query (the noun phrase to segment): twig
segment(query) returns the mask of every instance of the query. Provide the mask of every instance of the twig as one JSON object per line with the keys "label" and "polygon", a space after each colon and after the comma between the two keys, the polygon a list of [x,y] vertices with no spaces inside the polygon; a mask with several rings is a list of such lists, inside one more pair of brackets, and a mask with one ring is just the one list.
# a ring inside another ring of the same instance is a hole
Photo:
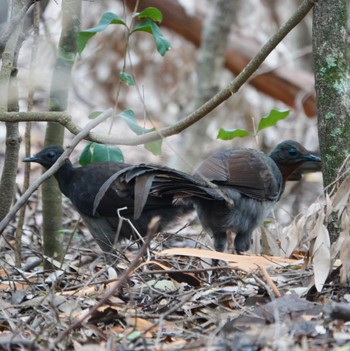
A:
{"label": "twig", "polygon": [[257,265],[262,273],[265,280],[272,290],[275,296],[277,297],[281,297],[281,294],[274,282],[272,280],[265,267],[261,266],[262,265]]}
{"label": "twig", "polygon": [[[222,103],[228,99],[242,87],[252,75],[257,70],[267,57],[296,25],[305,17],[315,4],[314,0],[304,0],[293,15],[290,18],[262,47],[241,73],[223,89],[208,101],[193,112],[175,124],[149,133],[133,137],[126,138],[94,133],[90,131],[85,136],[86,139],[97,142],[102,143],[125,145],[139,145],[161,139],[179,133],[204,117]],[[73,123],[71,118],[67,113],[63,117],[51,115],[51,112],[39,113],[29,115],[28,113],[8,113],[4,112],[0,114],[0,121],[13,122],[28,121],[29,117],[36,117],[34,121],[55,121],[65,126],[71,133],[76,134],[80,132],[81,128]]]}
{"label": "twig", "polygon": [[164,270],[144,271],[137,274],[141,276],[145,275],[164,274],[168,274],[181,273],[186,274],[191,273],[195,274],[196,273],[201,273],[213,271],[228,270],[234,270],[241,271],[245,273],[248,273],[238,267],[230,266],[214,266],[216,267],[211,267],[199,269],[187,269],[181,270],[177,269],[173,270]]}
{"label": "twig", "polygon": [[63,164],[80,141],[89,133],[91,129],[95,127],[102,122],[113,115],[112,110],[113,109],[109,109],[87,124],[83,130],[74,137],[70,145],[58,159],[52,167],[43,174],[35,181],[31,185],[20,198],[0,223],[0,235],[4,230],[5,228],[20,208],[24,205],[31,195],[41,184],[55,173]]}
{"label": "twig", "polygon": [[154,217],[151,221],[148,228],[148,233],[145,239],[145,241],[134,260],[130,264],[128,268],[124,272],[119,279],[110,290],[108,290],[96,304],[90,309],[89,313],[79,319],[74,323],[67,329],[59,334],[52,344],[47,350],[52,350],[56,349],[57,344],[63,340],[73,331],[81,327],[87,318],[91,317],[107,300],[119,290],[126,281],[129,276],[138,265],[139,264],[139,260],[145,253],[150,243],[152,238],[157,231],[159,223],[159,217]]}
{"label": "twig", "polygon": [[[109,117],[109,110],[100,115],[100,116],[86,125],[83,129],[73,124],[68,114],[61,114],[61,117],[56,122],[63,124],[68,129],[76,135],[72,140],[71,147],[66,150],[52,167],[46,172],[35,182],[28,189],[0,223],[0,235],[14,215],[30,196],[40,185],[44,181],[54,174],[61,166],[77,144],[83,139],[86,138],[100,142],[112,144],[137,145],[157,140],[180,132],[193,124],[205,116],[226,100],[239,89],[258,68],[272,51],[297,24],[304,18],[314,5],[314,1],[310,0],[304,0],[297,10],[283,26],[270,39],[259,51],[240,74],[225,88],[218,93],[212,98],[192,113],[177,123],[172,126],[166,127],[154,132],[149,133],[131,138],[119,138],[112,136],[94,134],[90,131],[100,123]],[[18,122],[24,113],[6,113],[4,112],[0,114],[0,121],[6,120],[8,122]],[[41,118],[50,116],[51,113],[46,112]],[[75,133],[66,126],[74,127]],[[46,122],[49,119],[41,119]],[[51,121],[55,120],[50,117]],[[28,121],[28,117],[24,120]]]}
{"label": "twig", "polygon": [[11,35],[22,22],[27,12],[31,7],[37,0],[29,0],[22,8],[14,18],[2,25],[1,29],[0,42],[0,56],[1,56],[8,40]]}
{"label": "twig", "polygon": [[195,293],[194,291],[190,292],[177,304],[164,313],[159,316],[159,320],[148,327],[142,331],[143,332],[139,334],[138,337],[133,340],[134,342],[158,325],[169,315],[174,312],[179,308],[182,306],[192,298]]}

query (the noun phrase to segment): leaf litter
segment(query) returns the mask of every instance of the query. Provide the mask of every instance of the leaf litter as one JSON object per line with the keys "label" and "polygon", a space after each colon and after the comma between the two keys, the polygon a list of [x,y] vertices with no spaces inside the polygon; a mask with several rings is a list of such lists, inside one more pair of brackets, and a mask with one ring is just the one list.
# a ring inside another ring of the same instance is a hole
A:
{"label": "leaf litter", "polygon": [[[182,228],[176,235],[163,233],[155,237],[150,248],[118,290],[113,292],[120,275],[137,255],[139,243],[127,243],[121,248],[118,261],[114,267],[107,266],[100,250],[84,227],[79,223],[77,234],[70,240],[63,234],[63,240],[70,243],[63,264],[55,272],[44,270],[39,263],[43,260],[40,234],[40,208],[32,201],[32,210],[28,211],[22,246],[22,269],[15,268],[13,252],[15,223],[7,229],[1,241],[0,262],[0,329],[0,348],[11,350],[175,350],[270,350],[285,349],[308,350],[339,350],[350,346],[350,296],[348,289],[350,280],[349,193],[347,186],[340,186],[333,197],[315,203],[284,229],[273,223],[263,229],[270,255],[238,255],[214,252],[207,244],[207,238],[198,235],[200,226],[185,227],[181,223],[174,229]],[[340,222],[340,235],[337,243],[330,245],[327,224],[331,212],[336,212]],[[76,225],[77,215],[66,205],[65,228],[71,229]],[[84,321],[78,328],[71,328],[83,317]],[[92,309],[102,298],[102,304],[91,314]],[[213,267],[212,260],[219,260],[219,265]]]}

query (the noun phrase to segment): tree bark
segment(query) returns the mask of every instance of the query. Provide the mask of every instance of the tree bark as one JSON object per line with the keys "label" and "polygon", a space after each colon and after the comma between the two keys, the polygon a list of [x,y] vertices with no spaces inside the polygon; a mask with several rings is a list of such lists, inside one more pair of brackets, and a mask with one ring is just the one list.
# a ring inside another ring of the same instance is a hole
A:
{"label": "tree bark", "polygon": [[[271,97],[281,101],[294,109],[299,102],[301,95],[305,96],[302,101],[302,105],[305,113],[308,117],[314,117],[316,113],[315,99],[312,75],[299,70],[285,69],[282,67],[256,76],[248,82],[258,90]],[[143,0],[139,2],[138,12],[148,7],[155,7],[162,11],[164,18],[161,25],[170,29],[198,47],[200,46],[203,21],[199,16],[187,14],[183,7],[177,1],[171,0]],[[233,35],[225,55],[225,67],[231,71],[234,75],[238,75],[246,66],[260,48],[252,41],[242,41],[242,39]],[[137,0],[128,0],[125,5],[132,11],[134,8]]]}
{"label": "tree bark", "polygon": [[[221,77],[224,69],[225,55],[231,25],[234,21],[235,8],[237,8],[237,1],[217,0],[213,4],[204,23],[202,37],[202,41],[199,50],[197,68],[197,94],[193,106],[189,106],[192,111],[202,105],[218,92],[220,88]],[[184,170],[193,171],[192,165],[198,164],[203,151],[200,145],[204,145],[210,139],[207,134],[207,129],[212,113],[209,113],[206,117],[192,126],[182,133],[181,138],[181,142],[185,147],[186,161],[179,158],[176,162],[176,167]]]}
{"label": "tree bark", "polygon": [[[81,5],[81,0],[76,0],[72,1],[66,0],[62,2],[62,29],[54,71],[51,84],[50,103],[50,111],[63,111],[67,108],[68,94],[71,78],[71,71],[75,60],[77,36],[80,29]],[[60,229],[62,228],[62,196],[55,179],[51,178],[47,182],[43,184],[43,232],[44,254],[57,260],[62,260],[63,250],[58,237]],[[57,123],[48,122],[45,138],[45,146],[55,144],[63,145],[64,127]]]}
{"label": "tree bark", "polygon": [[347,28],[348,10],[348,4],[347,0],[335,0],[329,1],[321,0],[314,6],[313,33],[313,51],[315,82],[317,97],[318,125],[319,129],[320,148],[324,162],[322,163],[324,180],[325,186],[329,185],[336,179],[337,173],[344,160],[350,153],[350,141],[349,137],[350,123],[350,91],[349,62],[347,42],[348,32]]}
{"label": "tree bark", "polygon": [[[348,14],[348,0],[335,0],[329,1],[321,0],[314,6],[313,31],[313,51],[315,83],[317,98],[318,121],[320,149],[323,160],[322,165],[324,183],[326,187],[334,182],[338,176],[338,172],[344,161],[350,155],[350,141],[349,137],[350,123],[350,91],[349,62],[347,42],[348,34],[347,26]],[[330,232],[331,242],[335,242],[338,236],[339,226],[330,218],[330,224],[328,228]],[[334,189],[329,187],[325,189],[329,193]]]}
{"label": "tree bark", "polygon": [[[2,65],[0,75],[0,83],[1,87],[0,100],[0,111],[18,111],[18,98],[16,81],[17,69],[17,60],[19,47],[20,35],[22,31],[23,21],[20,21],[15,29],[10,36],[4,48],[2,59]],[[6,123],[6,145],[4,166],[0,183],[0,221],[5,217],[11,207],[15,192],[16,177],[18,164],[18,156],[21,139],[18,128],[18,123]],[[18,0],[12,2],[12,14],[11,18],[15,17],[22,8],[22,2]]]}

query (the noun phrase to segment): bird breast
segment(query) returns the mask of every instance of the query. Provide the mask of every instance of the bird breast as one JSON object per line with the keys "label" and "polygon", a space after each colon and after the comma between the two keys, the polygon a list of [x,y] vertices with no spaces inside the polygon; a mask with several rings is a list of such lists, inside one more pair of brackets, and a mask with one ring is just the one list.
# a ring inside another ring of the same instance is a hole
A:
{"label": "bird breast", "polygon": [[213,233],[231,230],[236,233],[245,233],[249,234],[258,226],[259,226],[270,213],[274,205],[278,201],[262,200],[260,201],[244,195],[233,189],[226,188],[221,188],[225,195],[233,199],[233,205],[229,206],[225,201],[213,201],[202,199],[194,199],[194,204],[201,222],[205,230]]}

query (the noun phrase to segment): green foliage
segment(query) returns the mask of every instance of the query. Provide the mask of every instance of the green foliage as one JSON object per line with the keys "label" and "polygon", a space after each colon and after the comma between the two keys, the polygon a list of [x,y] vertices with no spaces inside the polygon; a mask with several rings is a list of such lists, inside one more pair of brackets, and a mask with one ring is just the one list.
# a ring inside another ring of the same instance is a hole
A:
{"label": "green foliage", "polygon": [[161,23],[163,19],[163,17],[162,12],[158,9],[154,7],[149,7],[147,8],[141,12],[136,14],[137,18],[140,19],[150,19],[155,22]]}
{"label": "green foliage", "polygon": [[65,229],[63,228],[58,231],[58,235],[64,236],[65,235],[72,235],[73,232],[74,235],[72,236],[75,238],[79,238],[80,236],[79,234],[75,232],[74,234],[73,231],[72,229]]}
{"label": "green foliage", "polygon": [[131,75],[126,72],[121,71],[119,75],[120,80],[125,83],[129,86],[133,86],[135,85],[135,81],[132,75]]}
{"label": "green foliage", "polygon": [[[275,126],[279,121],[285,119],[289,115],[290,111],[288,110],[281,111],[272,109],[268,115],[261,118],[258,125],[257,133],[266,128]],[[238,137],[245,137],[251,134],[249,131],[240,129],[228,129],[220,128],[219,133],[218,131],[217,139],[224,140],[231,140]]]}
{"label": "green foliage", "polygon": [[115,146],[111,147],[95,143],[89,142],[84,149],[80,156],[79,161],[80,165],[84,166],[91,163],[98,162],[104,162],[108,161],[117,162],[124,162],[124,158],[122,153],[119,147]]}
{"label": "green foliage", "polygon": [[88,115],[89,120],[90,119],[94,119],[98,117],[102,112],[103,111],[95,111],[91,113]]}
{"label": "green foliage", "polygon": [[106,29],[109,25],[114,24],[118,24],[124,26],[128,30],[129,36],[136,32],[141,31],[152,34],[156,44],[157,50],[163,57],[171,46],[168,40],[164,37],[159,28],[155,22],[161,22],[163,18],[162,12],[153,7],[149,7],[144,10],[140,13],[136,14],[136,17],[142,21],[133,28],[129,28],[127,24],[117,15],[113,13],[109,12],[105,13],[101,18],[97,26],[92,28],[87,29],[79,32],[77,45],[78,51],[81,54],[89,40],[93,37],[96,33],[101,32]]}
{"label": "green foliage", "polygon": [[127,27],[126,23],[118,16],[116,14],[109,12],[105,13],[104,13],[99,22],[97,26],[89,29],[84,30],[79,32],[77,41],[78,41],[77,49],[79,53],[80,54],[81,54],[85,47],[87,43],[95,34],[104,30],[110,25],[113,24],[119,24],[124,26]]}
{"label": "green foliage", "polygon": [[157,156],[161,155],[162,139],[158,140],[144,144],[145,149],[149,151],[153,154]]}
{"label": "green foliage", "polygon": [[218,131],[217,139],[226,140],[231,140],[238,137],[245,137],[251,134],[246,130],[238,129],[226,129],[220,128],[219,133]]}
{"label": "green foliage", "polygon": [[[162,12],[156,8],[152,7],[149,7],[141,12],[135,14],[135,16],[139,21],[135,26],[130,27],[117,15],[110,12],[104,13],[96,27],[90,28],[79,32],[78,39],[78,52],[82,53],[89,40],[98,33],[103,31],[111,25],[122,25],[127,31],[129,37],[137,32],[145,32],[151,34],[155,41],[158,53],[159,52],[163,57],[171,46],[168,40],[164,37],[156,23],[160,23],[163,19]],[[127,109],[119,114],[118,116],[123,119],[135,134],[140,135],[154,131],[155,129],[144,128],[138,124],[135,114],[131,109]],[[161,153],[162,140],[155,141],[145,144],[145,148],[157,156]],[[130,74],[122,70],[119,75],[120,81],[125,83],[129,86],[134,86],[135,82],[134,77]],[[95,162],[90,159],[91,155],[97,152],[97,149],[92,153],[91,147],[87,146],[82,155],[81,161],[86,163]],[[89,119],[94,119],[102,112],[96,111],[89,114]],[[104,160],[109,157],[108,153],[101,158]],[[102,151],[98,150],[99,155]],[[97,160],[101,160],[99,157]]]}
{"label": "green foliage", "polygon": [[[116,147],[109,147],[102,145],[93,143],[89,143],[85,148],[80,158],[79,162],[82,166],[93,162],[108,161],[123,162],[123,157],[122,153],[120,149]],[[146,128],[139,125],[135,114],[132,109],[126,109],[117,115],[125,121],[130,129],[137,135],[142,135],[151,132],[155,131],[155,128]],[[162,140],[157,140],[145,144],[144,147],[149,151],[155,155],[160,155],[161,153]],[[94,119],[99,116],[103,112],[99,111],[95,111],[90,113],[88,117],[90,119]]]}
{"label": "green foliage", "polygon": [[272,109],[268,115],[263,117],[260,121],[258,127],[258,131],[260,131],[268,127],[271,127],[276,125],[278,121],[285,119],[289,114],[291,112],[288,110],[281,111],[273,109]]}
{"label": "green foliage", "polygon": [[[122,118],[125,121],[129,127],[135,134],[140,135],[155,131],[155,128],[145,128],[141,126],[137,123],[137,120],[134,111],[130,109],[129,109],[122,111],[118,116]],[[162,140],[157,140],[157,141],[146,143],[145,146],[146,149],[151,152],[155,155],[159,155],[161,154],[161,150]]]}
{"label": "green foliage", "polygon": [[144,31],[144,32],[152,34],[155,40],[156,45],[157,49],[161,56],[164,56],[166,53],[171,47],[170,42],[164,37],[159,28],[152,20],[148,19],[147,19],[135,27],[132,33],[139,31]]}
{"label": "green foliage", "polygon": [[130,109],[128,109],[123,111],[118,115],[118,116],[122,118],[128,125],[131,130],[136,134],[139,135],[147,133],[152,131],[155,129],[145,128],[143,127],[138,124],[136,118],[134,111]]}

